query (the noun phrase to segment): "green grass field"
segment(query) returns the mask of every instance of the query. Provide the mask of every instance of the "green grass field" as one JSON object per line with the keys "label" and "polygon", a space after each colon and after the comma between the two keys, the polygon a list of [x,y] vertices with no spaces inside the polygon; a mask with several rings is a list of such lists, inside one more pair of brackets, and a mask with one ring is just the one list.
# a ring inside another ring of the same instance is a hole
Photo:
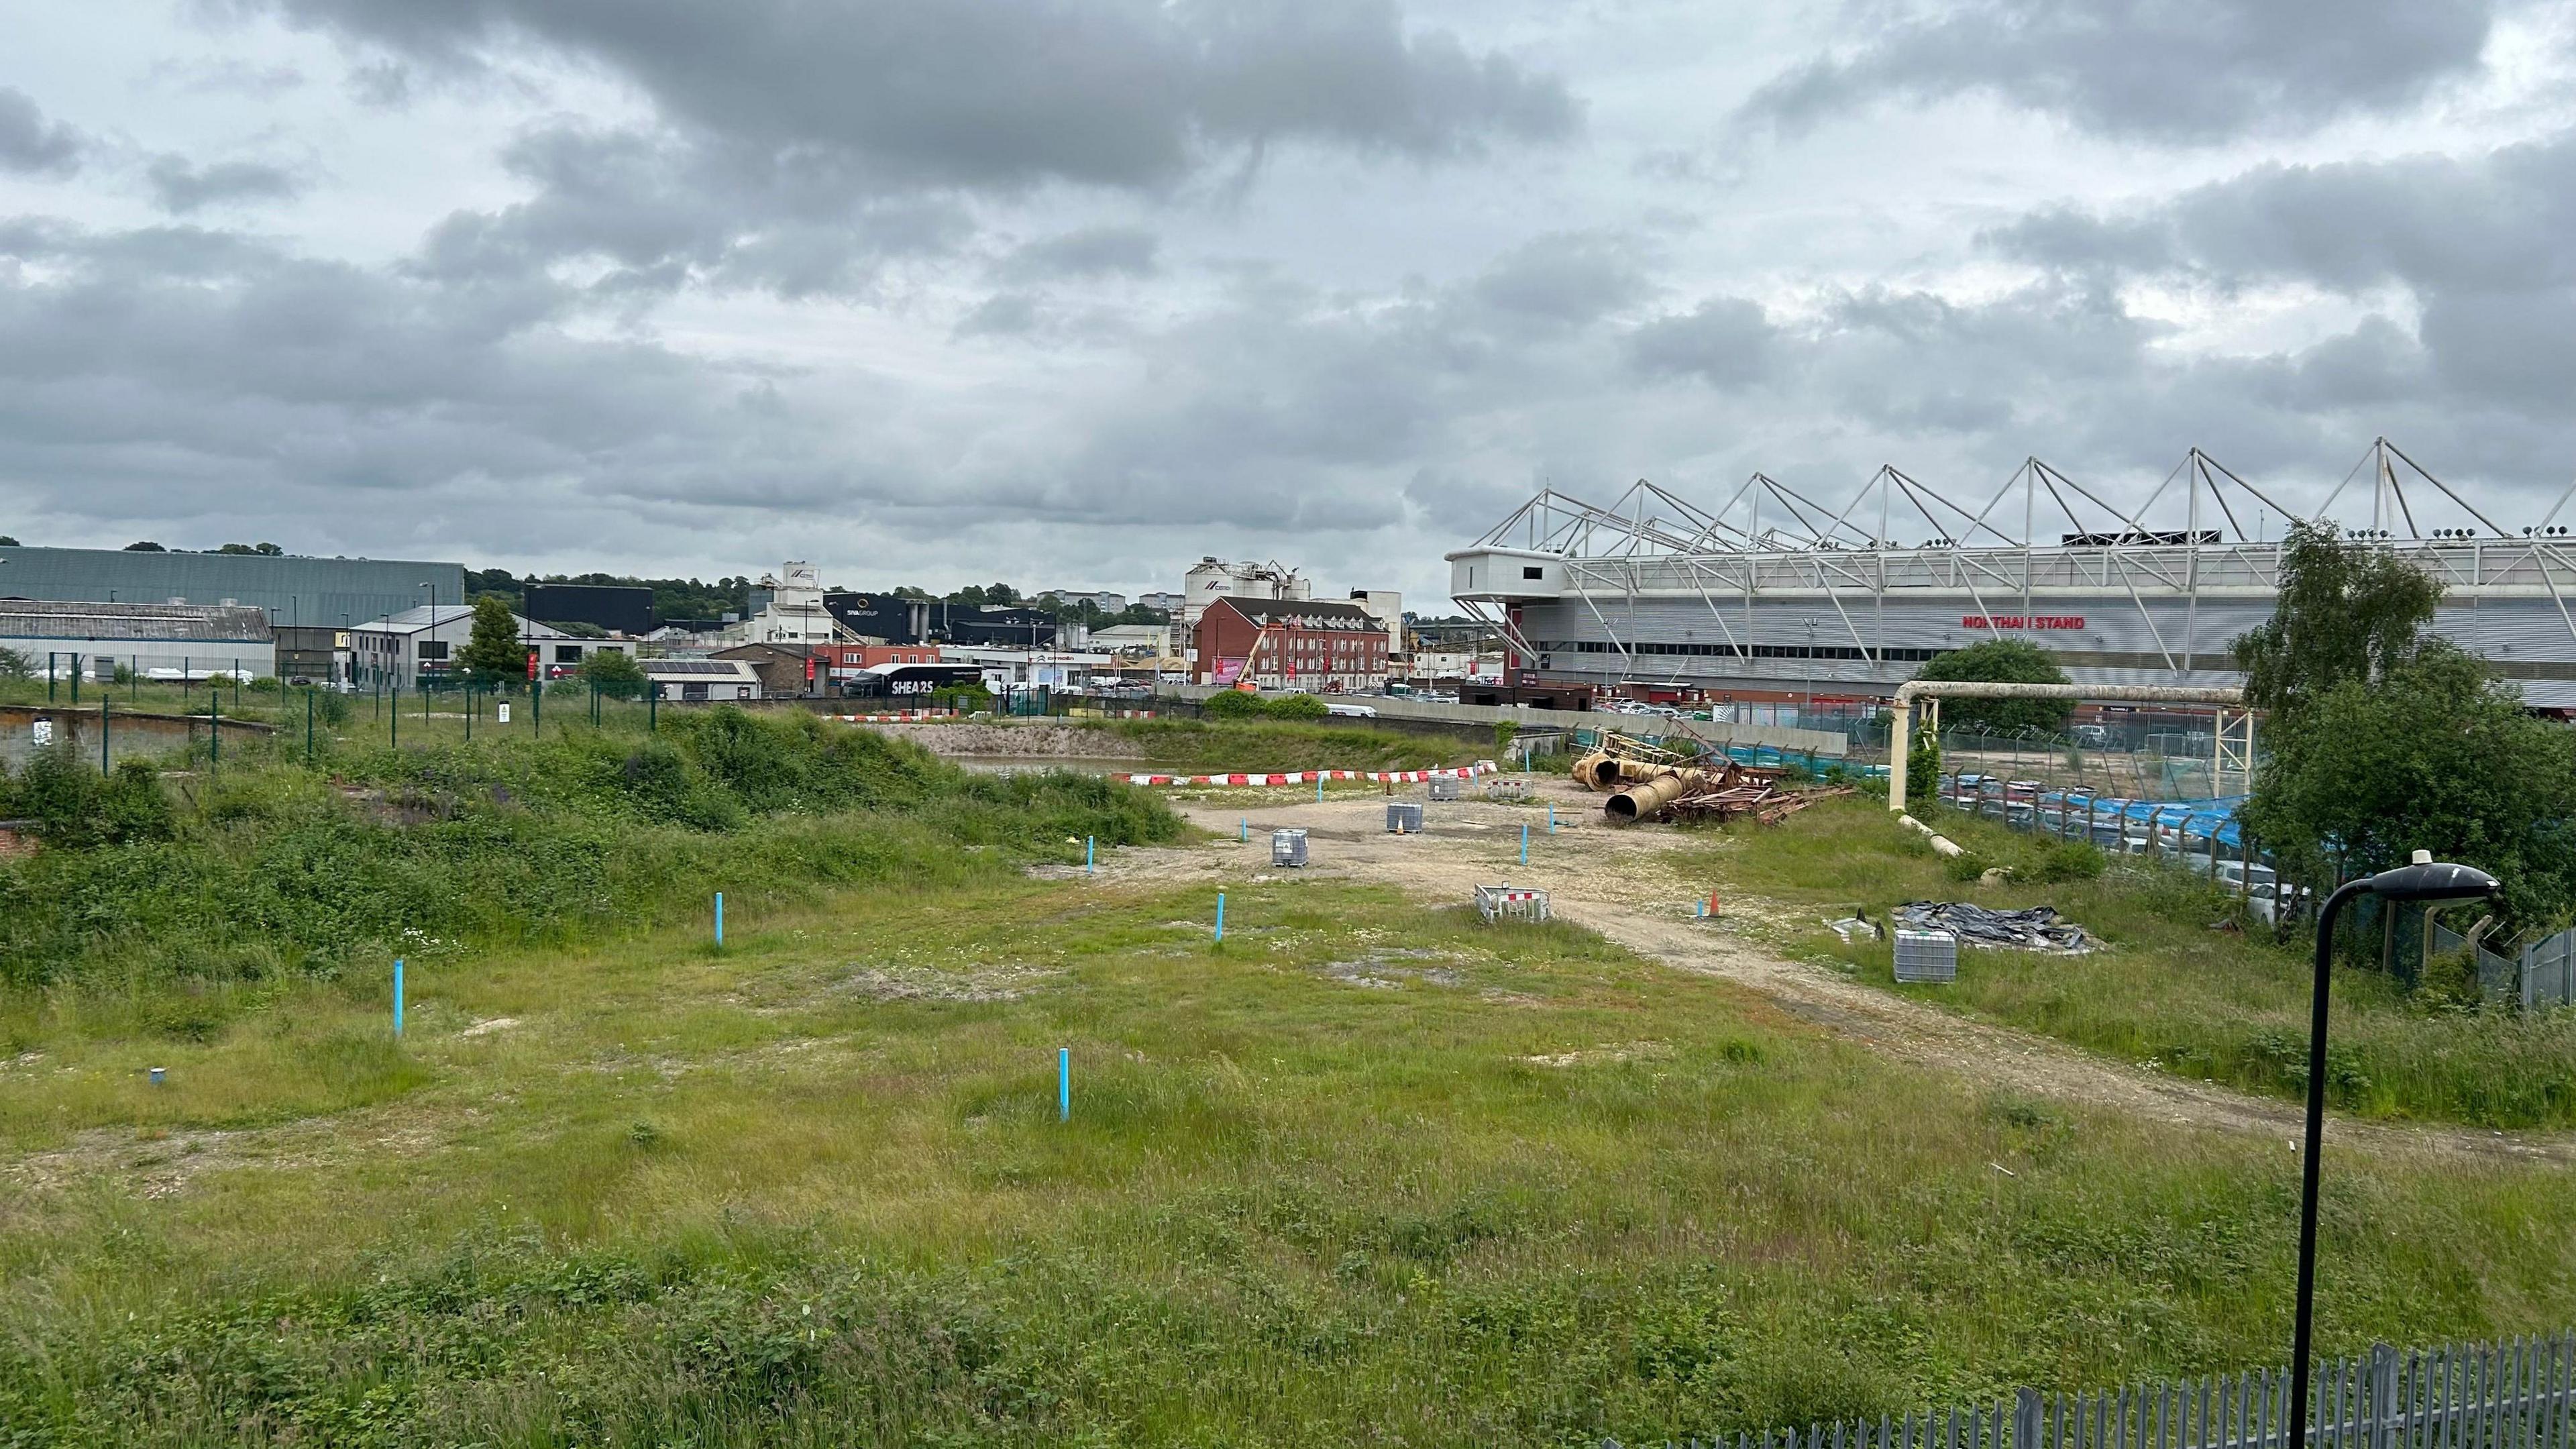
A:
{"label": "green grass field", "polygon": [[[1969,885],[1950,880],[1921,838],[1895,825],[1879,800],[1855,796],[1812,807],[1776,829],[1745,826],[1683,849],[1695,868],[1796,910],[1797,926],[1774,933],[1785,948],[1844,966],[1887,989],[2054,1037],[2118,1059],[2291,1098],[2305,1091],[2310,955],[2306,942],[2276,946],[2267,935],[2210,929],[2229,913],[2228,902],[2186,872],[2126,860],[2096,880],[2046,884]],[[2337,969],[2328,1084],[2337,1106],[2370,1116],[2450,1121],[2497,1127],[2576,1126],[2576,1011],[2536,1015],[2468,1010],[2408,994],[2375,969]],[[1819,923],[1865,903],[1880,920],[1894,903],[1919,899],[1968,899],[1994,906],[2051,905],[2107,940],[2111,949],[2075,958],[1963,949],[1957,984],[1898,987],[1887,942],[1843,943]],[[1999,863],[2028,859],[2038,843],[1995,823],[1944,810],[1937,826],[1971,850]]]}
{"label": "green grass field", "polygon": [[[721,955],[695,925],[568,949],[492,950],[415,965],[406,1037],[390,1041],[382,972],[295,983],[198,1038],[57,1016],[0,1071],[0,1419],[14,1443],[987,1444],[1629,1443],[1992,1393],[2278,1359],[2287,1331],[2296,1158],[2274,1141],[2218,1138],[2013,1099],[1886,1064],[1721,983],[1646,964],[1570,927],[1500,931],[1375,890],[1322,883],[1234,887],[1224,947],[1209,943],[1210,892],[983,879],[920,890],[860,886],[741,914]],[[2576,1262],[2576,1206],[2556,1172],[2336,1156],[2328,1179],[2322,1333],[2328,1350],[2558,1325]],[[1056,1048],[1073,1051],[1074,1117],[1055,1119]]]}

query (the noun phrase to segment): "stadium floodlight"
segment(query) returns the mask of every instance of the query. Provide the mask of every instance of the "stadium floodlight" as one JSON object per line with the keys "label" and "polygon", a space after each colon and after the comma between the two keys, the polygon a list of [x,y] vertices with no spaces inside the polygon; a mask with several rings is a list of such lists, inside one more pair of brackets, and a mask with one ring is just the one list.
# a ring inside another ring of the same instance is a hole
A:
{"label": "stadium floodlight", "polygon": [[2345,903],[2362,894],[2377,896],[2383,903],[2437,903],[2491,898],[2501,889],[2495,877],[2471,866],[2432,861],[2429,851],[2417,850],[2409,864],[2346,883],[2331,894],[2321,910],[2317,924],[2303,1150],[2303,1181],[2290,1401],[2289,1449],[2304,1449],[2306,1433],[2327,1038],[2332,943],[2335,921]]}

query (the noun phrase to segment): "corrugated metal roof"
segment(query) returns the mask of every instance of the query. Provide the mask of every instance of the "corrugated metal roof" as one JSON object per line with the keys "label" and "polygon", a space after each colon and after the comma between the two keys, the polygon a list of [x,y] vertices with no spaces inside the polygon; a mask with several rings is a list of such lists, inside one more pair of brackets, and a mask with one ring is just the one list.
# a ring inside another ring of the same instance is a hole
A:
{"label": "corrugated metal roof", "polygon": [[109,603],[0,599],[0,638],[161,641],[264,642],[273,638],[266,610],[255,607]]}

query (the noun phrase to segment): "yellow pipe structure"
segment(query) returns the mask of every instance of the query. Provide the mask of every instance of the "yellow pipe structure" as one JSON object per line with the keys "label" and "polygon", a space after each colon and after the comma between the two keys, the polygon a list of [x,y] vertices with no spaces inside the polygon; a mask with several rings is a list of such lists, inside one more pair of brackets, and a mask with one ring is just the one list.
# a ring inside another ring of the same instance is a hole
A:
{"label": "yellow pipe structure", "polygon": [[1596,776],[1595,771],[1602,764],[1612,759],[1606,752],[1595,751],[1584,755],[1575,760],[1572,767],[1572,776],[1577,783],[1587,789],[1599,789],[1602,783]]}
{"label": "yellow pipe structure", "polygon": [[1613,823],[1631,823],[1654,816],[1675,800],[1700,787],[1701,777],[1695,772],[1666,772],[1612,795],[1605,803],[1605,814]]}

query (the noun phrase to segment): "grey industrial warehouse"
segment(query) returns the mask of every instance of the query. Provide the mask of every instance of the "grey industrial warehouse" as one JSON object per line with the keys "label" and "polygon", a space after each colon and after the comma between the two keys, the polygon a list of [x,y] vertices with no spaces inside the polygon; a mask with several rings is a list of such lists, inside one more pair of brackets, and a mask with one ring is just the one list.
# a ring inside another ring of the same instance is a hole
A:
{"label": "grey industrial warehouse", "polygon": [[1564,679],[1651,693],[1655,688],[1884,699],[1934,654],[1991,638],[2021,638],[2046,649],[2077,684],[2239,685],[2228,644],[2273,612],[2284,527],[2296,519],[2331,520],[2428,570],[2446,590],[2432,629],[2487,659],[2539,709],[2576,712],[2576,488],[2531,523],[2497,521],[2479,499],[2440,481],[2382,439],[2323,503],[2295,510],[2195,449],[2144,501],[2123,508],[2034,458],[1987,499],[1956,502],[1895,468],[1884,468],[1848,503],[1828,507],[1760,473],[1712,509],[1640,481],[1603,506],[1545,489],[1467,548],[1448,554],[1454,597],[1505,634],[1514,683]]}
{"label": "grey industrial warehouse", "polygon": [[465,576],[461,563],[268,555],[84,549],[0,546],[0,597],[35,600],[230,605],[262,609],[276,626],[344,629],[421,604],[461,602]]}

